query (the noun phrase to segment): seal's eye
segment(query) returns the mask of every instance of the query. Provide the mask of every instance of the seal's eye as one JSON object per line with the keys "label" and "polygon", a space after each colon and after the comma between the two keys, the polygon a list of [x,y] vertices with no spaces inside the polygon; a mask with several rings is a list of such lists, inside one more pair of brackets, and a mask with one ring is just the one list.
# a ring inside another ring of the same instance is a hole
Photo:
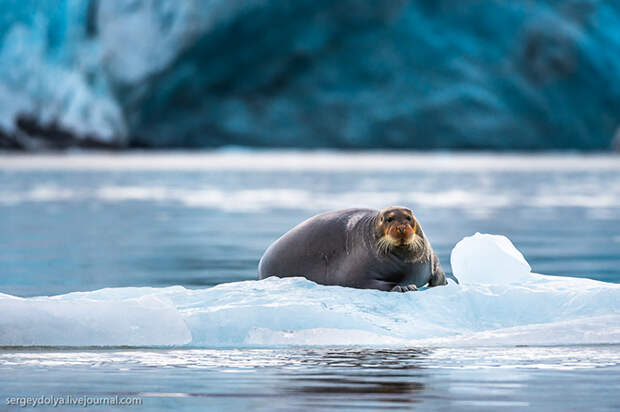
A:
{"label": "seal's eye", "polygon": [[394,220],[392,219],[394,218],[390,217],[386,219],[388,223],[389,222],[392,222]]}
{"label": "seal's eye", "polygon": [[407,216],[407,220],[411,222],[412,221],[412,217],[411,216]]}

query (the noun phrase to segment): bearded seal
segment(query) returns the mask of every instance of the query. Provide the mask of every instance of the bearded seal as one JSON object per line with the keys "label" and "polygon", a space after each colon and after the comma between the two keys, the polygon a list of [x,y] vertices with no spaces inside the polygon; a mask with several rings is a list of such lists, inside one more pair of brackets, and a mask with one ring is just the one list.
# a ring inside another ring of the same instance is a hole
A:
{"label": "bearded seal", "polygon": [[354,208],[323,213],[310,218],[290,230],[269,246],[260,260],[258,270],[260,280],[271,276],[284,277],[302,276],[314,282],[324,285],[336,285],[355,288],[403,292],[416,290],[424,285],[435,286],[448,284],[439,261],[420,225],[410,209],[403,207],[390,207],[383,210]]}

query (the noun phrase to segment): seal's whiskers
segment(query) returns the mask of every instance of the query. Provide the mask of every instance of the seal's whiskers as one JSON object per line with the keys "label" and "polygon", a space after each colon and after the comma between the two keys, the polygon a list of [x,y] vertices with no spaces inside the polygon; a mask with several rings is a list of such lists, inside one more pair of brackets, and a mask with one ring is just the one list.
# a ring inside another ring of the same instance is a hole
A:
{"label": "seal's whiskers", "polygon": [[390,241],[387,236],[383,236],[378,240],[377,245],[377,249],[380,254],[384,254],[384,255],[389,253],[390,249],[393,245]]}
{"label": "seal's whiskers", "polygon": [[412,240],[406,245],[410,253],[410,255],[407,260],[409,262],[415,262],[423,260],[428,249],[426,246],[425,240],[422,236],[414,235]]}

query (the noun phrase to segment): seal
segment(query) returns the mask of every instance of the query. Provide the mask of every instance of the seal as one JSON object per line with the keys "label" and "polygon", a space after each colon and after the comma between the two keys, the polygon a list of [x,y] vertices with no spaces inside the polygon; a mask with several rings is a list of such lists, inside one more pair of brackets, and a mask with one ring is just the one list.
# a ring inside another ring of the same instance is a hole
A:
{"label": "seal", "polygon": [[284,277],[302,276],[319,284],[402,292],[413,291],[424,285],[435,286],[448,284],[438,258],[411,210],[404,207],[390,207],[383,210],[357,208],[326,212],[315,216],[301,223],[286,233],[269,246],[260,260],[258,270],[260,280],[271,276]]}

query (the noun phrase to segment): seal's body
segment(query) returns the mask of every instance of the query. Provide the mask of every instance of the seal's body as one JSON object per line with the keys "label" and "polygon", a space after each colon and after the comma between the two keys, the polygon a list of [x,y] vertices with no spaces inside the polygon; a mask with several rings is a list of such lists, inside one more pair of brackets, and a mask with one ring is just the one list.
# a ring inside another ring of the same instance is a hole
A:
{"label": "seal's body", "polygon": [[411,211],[401,207],[392,207],[382,211],[371,209],[349,209],[324,213],[310,218],[292,229],[269,246],[259,263],[259,279],[271,276],[286,277],[301,276],[322,285],[337,285],[356,288],[369,288],[387,291],[408,291],[427,284],[431,286],[443,285],[447,283],[437,257]]}

